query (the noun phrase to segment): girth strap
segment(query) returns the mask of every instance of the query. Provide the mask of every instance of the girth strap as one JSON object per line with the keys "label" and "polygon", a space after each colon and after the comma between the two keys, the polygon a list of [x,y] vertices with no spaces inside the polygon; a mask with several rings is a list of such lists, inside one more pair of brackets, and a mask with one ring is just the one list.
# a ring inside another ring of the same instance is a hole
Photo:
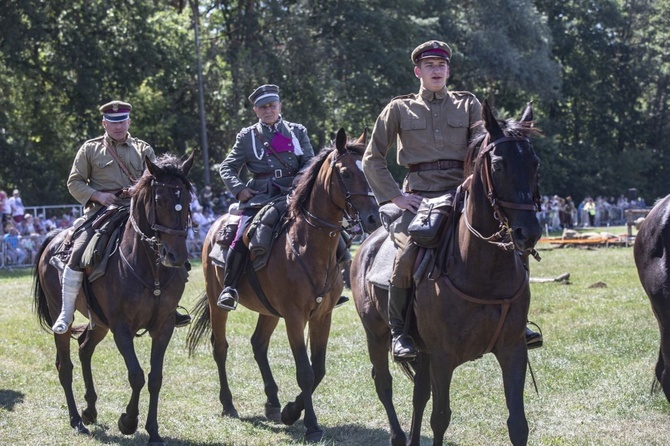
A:
{"label": "girth strap", "polygon": [[522,296],[524,291],[528,288],[528,274],[526,271],[524,278],[520,287],[512,297],[507,299],[495,299],[497,300],[482,299],[470,296],[457,289],[446,274],[441,276],[449,289],[464,300],[477,304],[484,305],[489,305],[496,304],[502,306],[502,312],[495,331],[489,344],[484,353],[485,354],[491,352],[501,333],[508,313],[511,305]]}

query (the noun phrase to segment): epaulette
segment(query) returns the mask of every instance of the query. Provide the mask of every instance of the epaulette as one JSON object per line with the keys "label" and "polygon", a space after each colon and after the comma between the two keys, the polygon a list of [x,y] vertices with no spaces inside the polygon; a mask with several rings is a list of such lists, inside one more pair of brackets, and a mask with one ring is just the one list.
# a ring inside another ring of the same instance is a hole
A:
{"label": "epaulette", "polygon": [[450,91],[451,94],[455,96],[467,96],[474,97],[476,96],[472,93],[468,91]]}
{"label": "epaulette", "polygon": [[238,138],[243,136],[250,132],[255,128],[255,123],[254,125],[246,127],[239,131],[238,136]]}
{"label": "epaulette", "polygon": [[416,93],[409,93],[411,94],[402,95],[394,97],[392,100],[405,99],[416,99],[417,95]]}
{"label": "epaulette", "polygon": [[306,131],[306,130],[305,126],[299,123],[295,123],[286,121],[285,122],[289,127],[290,128],[295,128],[302,131]]}
{"label": "epaulette", "polygon": [[102,141],[104,139],[104,135],[102,135],[95,138],[90,139],[84,142],[84,145],[87,144],[91,143],[96,142]]}

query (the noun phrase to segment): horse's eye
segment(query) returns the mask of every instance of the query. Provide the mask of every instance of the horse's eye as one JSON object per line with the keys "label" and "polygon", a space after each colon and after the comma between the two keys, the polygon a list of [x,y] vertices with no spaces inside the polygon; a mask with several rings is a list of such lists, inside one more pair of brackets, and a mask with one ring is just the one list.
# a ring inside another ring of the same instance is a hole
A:
{"label": "horse's eye", "polygon": [[341,175],[343,178],[347,178],[351,177],[351,176],[350,172],[346,169],[345,169],[341,171]]}

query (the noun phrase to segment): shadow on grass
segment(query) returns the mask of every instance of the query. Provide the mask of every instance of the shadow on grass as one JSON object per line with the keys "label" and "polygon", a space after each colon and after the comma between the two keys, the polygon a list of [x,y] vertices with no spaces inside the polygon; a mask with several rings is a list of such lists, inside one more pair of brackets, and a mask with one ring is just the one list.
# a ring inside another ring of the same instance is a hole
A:
{"label": "shadow on grass", "polygon": [[24,394],[13,390],[5,389],[0,389],[0,408],[10,411],[14,410],[14,406],[23,402],[24,400]]}

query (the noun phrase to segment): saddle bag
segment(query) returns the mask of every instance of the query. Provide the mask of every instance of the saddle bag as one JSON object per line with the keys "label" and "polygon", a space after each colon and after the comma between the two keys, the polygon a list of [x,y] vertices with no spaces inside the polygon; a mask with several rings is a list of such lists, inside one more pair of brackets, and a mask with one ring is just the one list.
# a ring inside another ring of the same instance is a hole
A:
{"label": "saddle bag", "polygon": [[220,245],[224,248],[227,248],[231,245],[235,238],[241,218],[239,215],[230,214],[228,219],[226,223],[219,231],[216,238],[216,243]]}
{"label": "saddle bag", "polygon": [[448,193],[441,196],[433,198],[424,198],[417,211],[416,215],[408,227],[408,233],[416,244],[422,247],[432,249],[438,247],[445,231],[452,208],[453,198],[453,193]]}

